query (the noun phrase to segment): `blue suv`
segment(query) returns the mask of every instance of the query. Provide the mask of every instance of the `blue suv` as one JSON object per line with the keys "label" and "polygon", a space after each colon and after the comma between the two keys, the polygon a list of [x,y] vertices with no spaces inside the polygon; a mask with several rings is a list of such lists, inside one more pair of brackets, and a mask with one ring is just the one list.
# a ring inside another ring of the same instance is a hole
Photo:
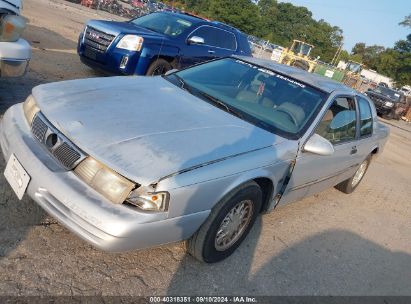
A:
{"label": "blue suv", "polygon": [[246,35],[234,28],[220,22],[210,21],[190,15],[163,11],[150,14],[125,22],[120,22],[96,20],[90,20],[86,25],[84,31],[80,34],[77,50],[82,62],[93,68],[102,70],[110,74],[129,75],[160,75],[174,68],[179,69],[205,61],[234,54],[246,56],[251,56],[251,50]]}

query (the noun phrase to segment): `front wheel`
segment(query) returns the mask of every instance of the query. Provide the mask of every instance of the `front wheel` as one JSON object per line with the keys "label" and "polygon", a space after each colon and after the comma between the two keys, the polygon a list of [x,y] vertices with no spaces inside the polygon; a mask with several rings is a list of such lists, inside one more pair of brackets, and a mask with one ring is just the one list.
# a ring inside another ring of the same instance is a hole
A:
{"label": "front wheel", "polygon": [[146,75],[149,76],[153,76],[162,75],[168,71],[172,69],[172,67],[170,63],[165,60],[160,58],[151,63],[151,64],[148,69]]}
{"label": "front wheel", "polygon": [[258,184],[252,181],[245,184],[229,194],[214,207],[209,217],[196,233],[187,241],[187,251],[198,260],[208,263],[214,263],[222,260],[231,255],[242,242],[248,234],[256,219],[261,208],[262,200],[262,192]]}
{"label": "front wheel", "polygon": [[349,194],[353,192],[360,183],[364,176],[369,166],[371,160],[371,156],[368,156],[360,165],[354,175],[350,178],[346,180],[335,186],[335,188],[347,194]]}

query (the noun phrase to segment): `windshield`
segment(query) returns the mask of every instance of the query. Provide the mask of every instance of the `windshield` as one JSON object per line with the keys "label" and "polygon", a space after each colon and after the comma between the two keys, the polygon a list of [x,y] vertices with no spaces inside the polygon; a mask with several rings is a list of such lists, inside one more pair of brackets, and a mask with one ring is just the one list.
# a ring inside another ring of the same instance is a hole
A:
{"label": "windshield", "polygon": [[310,45],[300,42],[296,41],[293,46],[292,52],[293,51],[295,53],[304,55],[305,56],[309,56],[310,52],[312,47]]}
{"label": "windshield", "polygon": [[326,100],[327,94],[289,77],[238,59],[226,58],[199,65],[170,75],[169,79],[174,77],[175,83],[193,94],[203,98],[227,111],[271,132],[295,138],[300,136],[318,112],[321,104]]}
{"label": "windshield", "polygon": [[377,87],[373,90],[376,92],[386,96],[396,101],[400,101],[401,95],[400,93],[394,90],[387,88],[379,86],[380,87]]}
{"label": "windshield", "polygon": [[146,28],[156,32],[170,36],[177,36],[183,33],[187,29],[191,27],[193,23],[185,19],[179,17],[178,15],[162,13],[152,13],[130,21],[134,24]]}

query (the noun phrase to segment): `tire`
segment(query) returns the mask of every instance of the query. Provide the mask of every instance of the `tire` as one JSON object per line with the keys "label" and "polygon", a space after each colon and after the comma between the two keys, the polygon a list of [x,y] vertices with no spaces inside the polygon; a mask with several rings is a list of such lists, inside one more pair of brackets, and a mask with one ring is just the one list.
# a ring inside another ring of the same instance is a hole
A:
{"label": "tire", "polygon": [[[349,194],[353,192],[358,186],[365,175],[368,169],[371,160],[371,156],[368,156],[360,165],[357,170],[355,174],[350,178],[336,185],[335,188],[344,193]],[[355,180],[356,175],[361,171],[359,170],[364,170],[360,177],[359,176],[359,180]],[[366,166],[364,167],[361,166]]]}
{"label": "tire", "polygon": [[[252,181],[239,187],[232,191],[213,208],[207,220],[202,225],[198,231],[187,241],[187,252],[200,261],[208,263],[213,263],[218,262],[230,256],[239,246],[246,237],[251,229],[261,209],[262,201],[262,191],[256,182]],[[251,212],[247,221],[236,237],[234,237],[231,244],[222,245],[217,240],[217,233],[221,230],[221,226],[228,218],[228,214],[243,204],[246,204]]]}
{"label": "tire", "polygon": [[292,65],[293,66],[297,68],[301,69],[305,71],[308,71],[310,67],[308,63],[304,61],[298,60],[297,60],[293,62]]}
{"label": "tire", "polygon": [[389,120],[394,119],[394,115],[393,111],[388,112],[387,114],[383,115],[383,118]]}
{"label": "tire", "polygon": [[151,63],[147,71],[146,76],[153,76],[162,75],[166,72],[172,69],[172,67],[170,63],[165,60],[160,58],[161,59],[156,59],[155,61]]}

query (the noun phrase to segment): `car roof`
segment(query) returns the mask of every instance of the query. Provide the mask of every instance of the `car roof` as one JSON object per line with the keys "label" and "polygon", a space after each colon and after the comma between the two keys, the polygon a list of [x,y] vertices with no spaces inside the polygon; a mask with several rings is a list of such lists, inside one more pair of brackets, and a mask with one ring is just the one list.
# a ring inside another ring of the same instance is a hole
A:
{"label": "car roof", "polygon": [[252,64],[258,65],[277,72],[281,74],[284,74],[289,76],[304,83],[319,89],[325,92],[330,93],[337,91],[342,93],[353,94],[358,94],[355,90],[341,83],[331,79],[314,73],[310,73],[304,70],[275,62],[271,60],[255,58],[253,57],[239,56],[235,55],[232,57],[248,62]]}

